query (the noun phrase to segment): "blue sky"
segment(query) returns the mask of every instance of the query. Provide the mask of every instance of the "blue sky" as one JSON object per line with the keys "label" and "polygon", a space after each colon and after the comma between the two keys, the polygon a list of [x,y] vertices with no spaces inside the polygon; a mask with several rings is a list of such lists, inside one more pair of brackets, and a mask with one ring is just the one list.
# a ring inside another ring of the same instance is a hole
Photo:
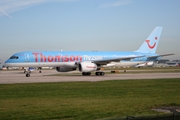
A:
{"label": "blue sky", "polygon": [[0,59],[5,60],[9,58],[13,54],[21,51],[40,50],[54,51],[63,49],[65,51],[90,51],[94,50],[103,51],[133,51],[139,48],[139,47],[156,26],[162,26],[163,30],[157,51],[158,54],[175,53],[176,55],[163,58],[174,59],[180,59],[180,35],[179,31],[180,25],[180,0],[0,0]]}

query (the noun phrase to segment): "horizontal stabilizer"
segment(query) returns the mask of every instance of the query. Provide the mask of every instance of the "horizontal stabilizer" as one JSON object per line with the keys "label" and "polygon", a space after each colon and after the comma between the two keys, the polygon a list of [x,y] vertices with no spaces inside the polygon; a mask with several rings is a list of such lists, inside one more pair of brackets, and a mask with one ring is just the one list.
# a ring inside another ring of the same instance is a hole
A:
{"label": "horizontal stabilizer", "polygon": [[166,56],[174,55],[176,54],[164,54],[162,55],[150,56],[147,58],[154,58]]}

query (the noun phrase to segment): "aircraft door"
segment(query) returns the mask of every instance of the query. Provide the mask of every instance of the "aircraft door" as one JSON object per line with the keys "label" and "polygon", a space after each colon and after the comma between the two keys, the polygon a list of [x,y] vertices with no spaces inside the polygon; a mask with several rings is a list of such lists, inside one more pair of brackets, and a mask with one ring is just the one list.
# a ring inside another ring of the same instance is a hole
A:
{"label": "aircraft door", "polygon": [[29,62],[29,54],[25,54],[25,62]]}

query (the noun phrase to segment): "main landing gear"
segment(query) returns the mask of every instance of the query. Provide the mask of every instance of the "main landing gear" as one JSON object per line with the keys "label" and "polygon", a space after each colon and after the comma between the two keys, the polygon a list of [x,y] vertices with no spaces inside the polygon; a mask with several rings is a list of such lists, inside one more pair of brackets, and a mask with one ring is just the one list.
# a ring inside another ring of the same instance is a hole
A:
{"label": "main landing gear", "polygon": [[95,75],[98,76],[104,76],[106,74],[103,72],[96,72]]}
{"label": "main landing gear", "polygon": [[[102,72],[99,71],[94,74],[97,76],[101,76],[106,75],[104,74],[106,73]],[[82,72],[83,77],[84,76],[88,76],[91,75],[91,72]]]}
{"label": "main landing gear", "polygon": [[91,72],[82,72],[83,77],[84,76],[88,76],[91,75]]}

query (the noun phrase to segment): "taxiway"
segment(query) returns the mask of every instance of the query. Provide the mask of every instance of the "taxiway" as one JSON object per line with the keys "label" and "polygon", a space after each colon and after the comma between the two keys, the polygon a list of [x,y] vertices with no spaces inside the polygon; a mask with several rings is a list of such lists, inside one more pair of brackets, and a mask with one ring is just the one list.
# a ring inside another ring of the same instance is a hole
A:
{"label": "taxiway", "polygon": [[[45,70],[41,73],[38,73],[38,71],[33,71],[30,77],[25,77],[25,73],[24,75],[23,71],[0,71],[0,84],[7,84],[26,83],[32,83],[51,82],[70,82],[85,81],[94,82],[98,81],[113,80],[129,80],[134,79],[132,80],[141,79],[147,79],[166,78],[180,78],[180,73],[140,73],[136,74],[132,73],[124,74],[107,74],[104,76],[97,76],[93,75],[89,76],[83,76],[80,74],[71,73],[73,74],[61,73],[59,73],[53,70]],[[53,74],[62,74],[58,76],[48,76]]]}

